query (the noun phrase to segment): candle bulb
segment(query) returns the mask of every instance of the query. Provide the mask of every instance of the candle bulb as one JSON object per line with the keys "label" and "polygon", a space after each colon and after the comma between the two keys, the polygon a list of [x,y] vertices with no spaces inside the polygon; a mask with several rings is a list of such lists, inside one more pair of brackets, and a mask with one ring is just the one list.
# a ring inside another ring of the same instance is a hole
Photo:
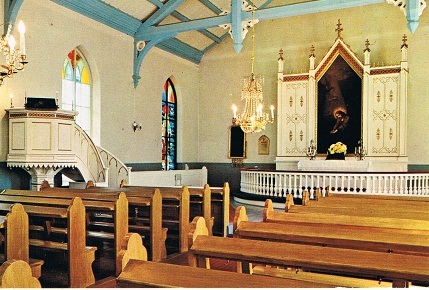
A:
{"label": "candle bulb", "polygon": [[271,119],[274,119],[274,106],[272,105],[270,106],[271,114]]}
{"label": "candle bulb", "polygon": [[14,38],[13,35],[10,35],[8,42],[9,47],[11,55],[12,53],[13,55],[13,53],[15,49],[15,45],[16,43]]}
{"label": "candle bulb", "polygon": [[26,55],[25,38],[25,34],[26,28],[22,20],[20,20],[18,26],[18,30],[20,34],[20,47],[21,53],[22,55]]}
{"label": "candle bulb", "polygon": [[237,108],[235,104],[232,105],[233,115],[234,120],[236,118]]}

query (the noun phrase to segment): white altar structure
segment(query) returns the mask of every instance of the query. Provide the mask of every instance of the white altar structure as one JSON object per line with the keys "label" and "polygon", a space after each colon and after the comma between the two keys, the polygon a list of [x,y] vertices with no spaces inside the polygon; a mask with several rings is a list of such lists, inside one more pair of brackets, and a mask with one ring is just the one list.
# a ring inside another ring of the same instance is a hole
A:
{"label": "white altar structure", "polygon": [[[322,60],[316,66],[315,49],[311,46],[308,73],[286,74],[284,68],[283,49],[278,60],[278,101],[276,170],[241,169],[240,191],[244,193],[271,198],[285,199],[286,194],[292,194],[296,198],[302,198],[302,193],[308,190],[312,199],[317,189],[321,189],[323,196],[328,190],[340,193],[378,194],[383,195],[429,196],[429,173],[417,172],[407,172],[408,162],[406,142],[407,138],[407,90],[408,72],[407,52],[408,48],[406,35],[402,37],[401,58],[396,65],[383,66],[371,65],[370,61],[371,53],[369,41],[365,41],[364,58],[363,62],[343,40],[341,24],[337,22],[337,39]],[[343,160],[326,160],[328,148],[339,141],[347,146],[347,153]],[[250,200],[240,199],[243,203],[257,204],[262,202],[250,198]],[[283,208],[283,203],[278,203],[279,208]]]}
{"label": "white altar structure", "polygon": [[[282,49],[278,61],[278,90],[277,155],[275,161],[277,170],[300,170],[349,171],[406,172],[408,163],[406,140],[407,140],[407,90],[408,68],[406,35],[403,36],[402,45],[397,45],[401,50],[401,58],[396,65],[384,66],[375,66],[370,63],[371,53],[369,41],[365,41],[364,60],[360,59],[343,40],[341,25],[339,21],[336,30],[338,34],[334,44],[316,66],[315,48],[311,47],[308,72],[296,74],[285,74]],[[346,143],[348,147],[346,160],[331,162],[325,161],[329,139]],[[337,111],[342,111],[347,116],[341,132],[335,132]],[[360,140],[367,153],[364,160],[357,160],[353,152]],[[316,143],[318,154],[310,161],[306,154],[311,141]],[[351,85],[345,83],[348,76],[356,78],[354,86],[358,87],[359,93],[352,97]],[[324,124],[325,119],[332,123]],[[354,130],[346,134],[349,129]]]}

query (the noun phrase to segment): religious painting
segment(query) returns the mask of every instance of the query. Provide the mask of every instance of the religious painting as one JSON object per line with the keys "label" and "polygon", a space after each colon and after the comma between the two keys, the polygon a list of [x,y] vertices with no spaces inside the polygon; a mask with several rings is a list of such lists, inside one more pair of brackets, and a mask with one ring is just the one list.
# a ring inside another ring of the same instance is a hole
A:
{"label": "religious painting", "polygon": [[354,153],[354,149],[361,138],[362,116],[362,81],[358,74],[354,71],[339,54],[337,57],[318,82],[318,95],[317,138],[317,153],[326,153],[330,145],[340,141],[347,146],[347,153]]}

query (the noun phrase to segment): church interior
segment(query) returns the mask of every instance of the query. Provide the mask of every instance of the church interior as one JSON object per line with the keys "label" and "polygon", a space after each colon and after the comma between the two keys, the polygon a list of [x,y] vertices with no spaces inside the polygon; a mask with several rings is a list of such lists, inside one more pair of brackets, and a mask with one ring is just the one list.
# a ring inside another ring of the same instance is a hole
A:
{"label": "church interior", "polygon": [[424,56],[429,45],[429,17],[424,0],[182,0],[2,0],[3,34],[0,44],[4,56],[0,58],[0,144],[0,287],[51,288],[132,288],[138,287],[239,288],[429,287],[429,175],[428,124],[429,59]]}

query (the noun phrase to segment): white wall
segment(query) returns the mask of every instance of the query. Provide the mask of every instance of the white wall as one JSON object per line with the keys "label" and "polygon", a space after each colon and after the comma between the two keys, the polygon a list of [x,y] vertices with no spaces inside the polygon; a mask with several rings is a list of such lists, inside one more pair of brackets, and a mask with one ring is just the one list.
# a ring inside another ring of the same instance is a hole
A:
{"label": "white wall", "polygon": [[[16,19],[23,19],[27,27],[27,51],[29,63],[24,71],[9,79],[0,88],[0,109],[10,107],[9,93],[14,93],[14,106],[24,106],[24,91],[29,96],[55,97],[55,91],[61,92],[61,67],[67,52],[80,45],[87,54],[94,75],[95,93],[101,95],[101,145],[127,163],[152,163],[160,161],[160,107],[162,86],[167,77],[174,76],[179,97],[179,142],[178,161],[184,163],[199,162],[228,163],[228,128],[231,123],[231,104],[236,103],[241,109],[240,94],[242,78],[250,74],[251,36],[247,34],[242,51],[237,54],[229,37],[205,55],[198,66],[155,48],[150,51],[143,61],[140,73],[141,79],[137,89],[133,89],[133,42],[132,38],[49,1],[25,0]],[[308,69],[308,57],[311,44],[316,47],[316,62],[320,61],[336,38],[335,30],[338,19],[342,22],[344,30],[342,35],[351,48],[362,60],[365,41],[367,37],[371,43],[372,62],[394,63],[400,61],[400,47],[403,34],[408,34],[410,72],[408,106],[408,148],[410,164],[429,164],[429,150],[425,149],[429,141],[428,129],[424,125],[429,123],[428,75],[429,61],[426,50],[429,45],[429,12],[425,10],[420,19],[420,26],[413,36],[407,29],[405,16],[397,7],[383,3],[361,7],[261,22],[255,26],[256,34],[256,48],[255,73],[264,75],[265,107],[276,103],[276,79],[278,51],[282,48],[285,53],[285,71],[303,71]],[[268,126],[266,131],[248,136],[248,156],[245,163],[273,163],[276,155],[276,124]],[[6,161],[8,133],[7,119],[4,110],[0,110],[1,125],[0,130],[0,161]],[[257,155],[257,140],[263,133],[271,139],[270,155]],[[144,130],[133,132],[130,125],[135,121],[143,124]]]}
{"label": "white wall", "polygon": [[[24,106],[24,91],[28,97],[37,96],[55,98],[57,90],[61,94],[61,70],[63,62],[69,51],[78,46],[82,47],[91,66],[94,82],[94,94],[100,96],[102,113],[100,118],[101,134],[100,145],[110,151],[124,162],[160,162],[161,150],[161,117],[161,95],[164,83],[168,77],[174,76],[178,97],[180,118],[185,115],[198,117],[198,87],[195,81],[198,77],[198,67],[162,51],[156,48],[152,49],[144,60],[140,74],[142,78],[136,90],[133,86],[133,38],[60,6],[50,1],[25,0],[16,19],[22,19],[27,27],[26,39],[28,64],[24,71],[19,73],[12,79],[7,79],[0,89],[0,108],[9,107],[9,92],[14,93],[14,107]],[[179,122],[180,145],[187,150],[178,150],[178,161],[192,162],[197,160],[198,119],[184,119]],[[1,109],[1,151],[0,160],[6,161],[8,130],[6,113]],[[143,124],[144,131],[133,132],[131,125],[134,120]]]}

